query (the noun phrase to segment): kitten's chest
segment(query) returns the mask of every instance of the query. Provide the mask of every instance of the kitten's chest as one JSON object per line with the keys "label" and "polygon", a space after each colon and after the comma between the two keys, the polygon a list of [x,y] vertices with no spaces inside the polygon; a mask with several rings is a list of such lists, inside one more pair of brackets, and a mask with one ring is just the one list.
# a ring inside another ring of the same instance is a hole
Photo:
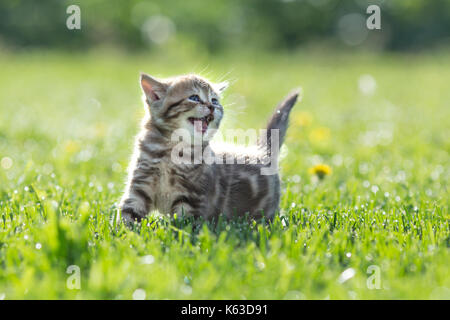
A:
{"label": "kitten's chest", "polygon": [[169,161],[165,162],[161,162],[158,166],[159,170],[159,178],[155,186],[155,192],[156,206],[160,211],[166,212],[171,209],[173,203],[182,196],[188,195],[192,193],[195,186],[195,182],[198,178],[198,170],[196,171],[194,167],[186,166],[178,166]]}
{"label": "kitten's chest", "polygon": [[155,203],[158,209],[164,211],[170,208],[171,203],[174,199],[177,193],[177,191],[173,183],[173,168],[171,165],[164,162],[162,162],[158,165],[159,173],[159,180],[155,181],[154,190]]}

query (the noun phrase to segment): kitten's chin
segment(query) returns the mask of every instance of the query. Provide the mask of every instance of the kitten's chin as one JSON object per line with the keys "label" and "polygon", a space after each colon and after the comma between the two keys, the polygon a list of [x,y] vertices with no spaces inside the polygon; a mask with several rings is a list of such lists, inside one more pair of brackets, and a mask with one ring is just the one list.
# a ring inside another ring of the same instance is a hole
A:
{"label": "kitten's chin", "polygon": [[182,136],[182,140],[187,141],[192,145],[201,145],[205,143],[210,141],[214,136],[217,131],[218,126],[219,122],[218,119],[212,119],[212,121],[208,121],[202,120],[206,117],[200,118],[189,117],[184,119],[179,124],[178,128],[173,133],[172,141],[179,141]]}
{"label": "kitten's chin", "polygon": [[208,128],[206,132],[203,135],[203,139],[204,141],[208,141],[212,140],[214,136],[218,130],[218,127],[216,123],[211,123]]}
{"label": "kitten's chin", "polygon": [[190,135],[191,133],[191,140],[193,145],[201,145],[206,143],[204,142],[209,142],[213,138],[217,131],[217,127],[212,123],[207,126],[205,131],[202,127],[200,130],[200,128],[196,129],[195,127],[191,126]]}

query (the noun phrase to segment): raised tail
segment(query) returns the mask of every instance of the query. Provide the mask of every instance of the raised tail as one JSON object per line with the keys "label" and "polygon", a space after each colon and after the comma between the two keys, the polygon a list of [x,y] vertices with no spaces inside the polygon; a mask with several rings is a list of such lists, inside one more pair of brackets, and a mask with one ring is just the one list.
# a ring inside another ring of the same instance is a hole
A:
{"label": "raised tail", "polygon": [[272,130],[278,130],[278,151],[279,151],[284,140],[285,135],[287,130],[289,114],[292,108],[295,104],[301,89],[295,89],[277,106],[274,113],[270,119],[267,126],[267,130],[266,137],[260,137],[259,145],[265,149],[270,153],[272,142]]}

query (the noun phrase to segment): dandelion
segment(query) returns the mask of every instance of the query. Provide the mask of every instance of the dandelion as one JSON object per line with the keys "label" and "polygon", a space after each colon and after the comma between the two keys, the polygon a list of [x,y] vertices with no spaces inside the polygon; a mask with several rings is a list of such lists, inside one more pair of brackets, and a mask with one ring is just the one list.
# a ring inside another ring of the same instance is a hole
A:
{"label": "dandelion", "polygon": [[133,300],[145,300],[146,296],[146,294],[145,290],[138,288],[140,289],[136,289],[133,293],[132,296]]}
{"label": "dandelion", "polygon": [[79,143],[77,141],[69,140],[65,142],[64,149],[67,153],[72,154],[77,152],[78,150],[79,152],[80,147]]}
{"label": "dandelion", "polygon": [[310,132],[309,137],[310,141],[316,143],[325,142],[330,139],[331,134],[330,129],[326,127],[318,127],[320,128],[316,128]]}
{"label": "dandelion", "polygon": [[349,268],[342,272],[338,279],[338,282],[342,284],[343,283],[349,280],[355,276],[356,272],[353,268]]}
{"label": "dandelion", "polygon": [[1,167],[6,170],[10,169],[11,168],[13,164],[13,160],[11,158],[7,157],[3,157],[0,162]]}
{"label": "dandelion", "polygon": [[303,111],[301,112],[299,112],[294,115],[293,120],[294,124],[299,126],[304,127],[309,126],[312,122],[313,118],[311,114],[307,112]]}
{"label": "dandelion", "polygon": [[93,128],[94,134],[94,135],[101,138],[106,136],[108,127],[103,123],[99,122],[98,123],[97,122]]}
{"label": "dandelion", "polygon": [[364,74],[359,77],[358,82],[358,87],[360,92],[365,95],[372,95],[375,93],[377,85],[376,81],[373,76],[372,76],[368,74]]}
{"label": "dandelion", "polygon": [[325,164],[318,164],[313,167],[310,168],[309,171],[310,174],[315,175],[321,180],[327,175],[331,174],[332,172],[332,171],[331,167]]}
{"label": "dandelion", "polygon": [[141,262],[142,264],[146,264],[148,265],[153,264],[155,260],[153,256],[151,255],[146,255],[141,258]]}

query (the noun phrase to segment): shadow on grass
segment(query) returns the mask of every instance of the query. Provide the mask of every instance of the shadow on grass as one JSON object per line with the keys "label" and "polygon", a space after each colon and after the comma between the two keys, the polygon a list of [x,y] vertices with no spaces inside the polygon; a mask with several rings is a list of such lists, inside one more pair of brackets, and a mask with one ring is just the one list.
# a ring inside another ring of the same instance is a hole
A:
{"label": "shadow on grass", "polygon": [[219,241],[233,242],[236,246],[241,246],[253,241],[258,246],[266,246],[266,243],[272,235],[277,234],[285,228],[287,224],[287,218],[277,215],[273,219],[261,218],[255,218],[248,215],[232,217],[227,217],[223,215],[209,219],[198,217],[187,216],[183,214],[170,216],[166,215],[149,215],[139,223],[135,222],[126,226],[135,233],[142,234],[146,232],[156,232],[160,229],[170,232],[173,238],[178,239],[183,238],[190,241],[194,246],[206,234],[216,240]]}

